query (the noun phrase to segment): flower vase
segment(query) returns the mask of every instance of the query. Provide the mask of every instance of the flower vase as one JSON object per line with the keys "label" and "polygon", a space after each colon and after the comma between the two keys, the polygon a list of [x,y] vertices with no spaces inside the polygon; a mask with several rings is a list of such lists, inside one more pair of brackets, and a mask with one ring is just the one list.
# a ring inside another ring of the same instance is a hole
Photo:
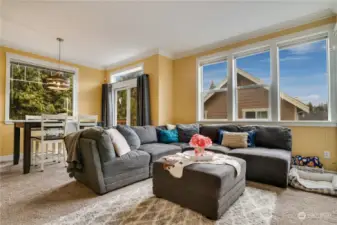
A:
{"label": "flower vase", "polygon": [[200,147],[195,147],[194,152],[195,150],[195,155],[198,156],[203,156],[204,152],[204,148]]}

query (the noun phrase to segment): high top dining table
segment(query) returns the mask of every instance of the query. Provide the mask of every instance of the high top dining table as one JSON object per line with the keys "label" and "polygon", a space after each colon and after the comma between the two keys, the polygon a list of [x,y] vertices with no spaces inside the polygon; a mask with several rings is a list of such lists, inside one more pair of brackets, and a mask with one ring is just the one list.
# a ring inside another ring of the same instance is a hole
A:
{"label": "high top dining table", "polygon": [[[14,145],[13,160],[13,164],[16,165],[19,163],[20,155],[20,129],[22,128],[24,129],[24,133],[23,140],[24,138],[23,155],[23,173],[26,174],[30,172],[31,162],[31,136],[32,128],[40,128],[41,126],[41,121],[25,120],[23,121],[18,121],[14,122]],[[76,121],[68,121],[67,124],[67,130],[71,132],[72,132],[76,131],[77,123]]]}

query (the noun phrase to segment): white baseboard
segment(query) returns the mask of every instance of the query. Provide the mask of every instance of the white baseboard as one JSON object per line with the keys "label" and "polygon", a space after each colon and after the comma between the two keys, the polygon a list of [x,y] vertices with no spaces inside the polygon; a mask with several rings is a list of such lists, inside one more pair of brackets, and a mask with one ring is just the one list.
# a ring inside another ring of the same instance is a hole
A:
{"label": "white baseboard", "polygon": [[[14,161],[13,160],[13,155],[8,155],[4,156],[0,156],[0,162]],[[24,157],[22,156],[24,155],[20,154],[20,160]]]}

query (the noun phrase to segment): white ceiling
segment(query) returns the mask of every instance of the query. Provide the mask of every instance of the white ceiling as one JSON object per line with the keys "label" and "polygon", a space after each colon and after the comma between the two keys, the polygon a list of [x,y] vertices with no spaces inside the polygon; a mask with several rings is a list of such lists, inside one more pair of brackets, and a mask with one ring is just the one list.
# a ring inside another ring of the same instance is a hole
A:
{"label": "white ceiling", "polygon": [[1,40],[4,45],[52,57],[57,57],[57,46],[56,37],[61,37],[65,39],[62,56],[64,60],[99,68],[115,65],[131,58],[135,58],[152,52],[159,51],[174,58],[182,56],[194,51],[205,45],[209,45],[259,30],[270,29],[275,25],[285,24],[292,25],[300,18],[312,19],[331,14],[331,10],[336,10],[336,0],[328,1],[320,0],[307,2],[303,0],[296,3],[286,0],[282,3],[237,1],[236,3],[230,2],[193,2],[189,1],[181,2],[174,1],[168,2],[119,2],[97,1],[30,1],[4,0],[1,7],[0,30]]}

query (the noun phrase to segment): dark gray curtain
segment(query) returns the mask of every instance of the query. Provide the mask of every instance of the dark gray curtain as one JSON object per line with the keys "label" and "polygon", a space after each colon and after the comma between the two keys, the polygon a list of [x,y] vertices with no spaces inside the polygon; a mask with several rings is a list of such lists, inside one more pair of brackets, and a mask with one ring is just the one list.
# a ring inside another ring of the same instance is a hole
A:
{"label": "dark gray curtain", "polygon": [[142,75],[137,77],[137,124],[138,126],[151,125],[151,118],[150,113],[151,115],[150,104],[149,81],[149,75],[145,74]]}
{"label": "dark gray curtain", "polygon": [[110,84],[103,84],[102,87],[102,126],[105,127],[112,127],[113,125],[113,96],[112,85]]}

